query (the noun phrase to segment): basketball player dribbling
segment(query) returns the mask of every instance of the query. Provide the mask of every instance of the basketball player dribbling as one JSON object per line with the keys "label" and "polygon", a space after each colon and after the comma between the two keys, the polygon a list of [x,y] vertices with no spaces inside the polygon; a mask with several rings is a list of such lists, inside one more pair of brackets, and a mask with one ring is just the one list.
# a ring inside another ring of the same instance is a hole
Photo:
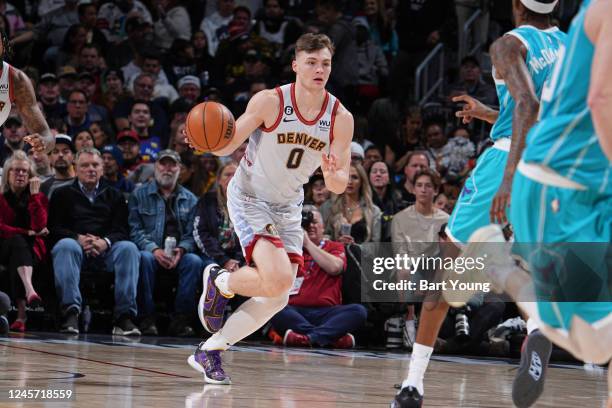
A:
{"label": "basketball player dribbling", "polygon": [[[324,89],[330,74],[334,48],[330,38],[321,34],[305,34],[297,40],[292,68],[296,74],[295,83],[257,93],[249,102],[245,113],[237,119],[235,134],[229,145],[213,153],[219,156],[229,155],[250,136],[248,148],[227,190],[229,215],[242,246],[247,265],[231,273],[217,264],[209,265],[204,271],[204,290],[197,310],[205,329],[215,334],[201,343],[188,361],[191,367],[204,374],[205,382],[213,384],[231,384],[222,367],[221,353],[262,326],[287,304],[299,265],[303,264],[302,247],[304,232],[301,226],[301,211],[303,200],[303,185],[320,165],[328,189],[337,194],[343,193],[347,184],[350,162],[350,145],[353,133],[353,117],[340,101]],[[249,297],[224,323],[224,311],[227,303],[236,294]]]}
{"label": "basketball player dribbling", "polygon": [[[448,223],[446,234],[457,247],[455,254],[465,247],[474,232],[492,222],[507,224],[506,210],[510,204],[510,195],[513,177],[523,149],[527,132],[537,120],[538,101],[545,82],[552,71],[559,47],[565,36],[558,28],[552,25],[550,16],[558,0],[512,0],[512,8],[516,28],[498,39],[491,47],[493,75],[500,104],[500,112],[493,111],[469,96],[458,97],[454,99],[467,102],[463,112],[457,114],[466,121],[477,118],[494,124],[490,137],[495,143],[480,156],[475,167],[465,184]],[[424,391],[423,380],[439,331],[449,309],[449,304],[436,293],[429,295],[424,301],[415,343],[413,347],[408,374],[392,403],[392,407],[399,408],[422,407]],[[521,385],[521,394],[534,399],[541,393],[544,376],[542,374],[541,381],[528,383],[515,379],[515,387]],[[550,354],[550,343],[542,336],[548,347],[541,351],[545,365]],[[532,341],[538,338],[537,334],[531,337]]]}

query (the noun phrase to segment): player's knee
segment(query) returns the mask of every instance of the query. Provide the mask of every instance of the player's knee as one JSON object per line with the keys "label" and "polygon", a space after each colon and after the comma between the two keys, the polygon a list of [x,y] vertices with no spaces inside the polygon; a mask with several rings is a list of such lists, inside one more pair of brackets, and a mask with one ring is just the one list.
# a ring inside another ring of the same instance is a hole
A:
{"label": "player's knee", "polygon": [[278,296],[270,298],[268,298],[269,300],[270,308],[274,310],[276,314],[277,313],[282,310],[285,306],[287,306],[289,299],[289,295],[288,291]]}
{"label": "player's knee", "polygon": [[289,270],[276,269],[274,273],[269,275],[265,285],[268,289],[268,297],[280,297],[287,294],[290,290],[293,284],[294,278],[292,271],[289,266]]}

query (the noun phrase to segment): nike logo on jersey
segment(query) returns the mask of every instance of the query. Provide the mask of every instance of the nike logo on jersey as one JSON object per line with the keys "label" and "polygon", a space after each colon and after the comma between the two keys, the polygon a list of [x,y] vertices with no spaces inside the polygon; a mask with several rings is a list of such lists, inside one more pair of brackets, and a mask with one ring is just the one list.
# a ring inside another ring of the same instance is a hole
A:
{"label": "nike logo on jersey", "polygon": [[292,122],[298,120],[296,119],[291,119],[283,118],[283,122]]}

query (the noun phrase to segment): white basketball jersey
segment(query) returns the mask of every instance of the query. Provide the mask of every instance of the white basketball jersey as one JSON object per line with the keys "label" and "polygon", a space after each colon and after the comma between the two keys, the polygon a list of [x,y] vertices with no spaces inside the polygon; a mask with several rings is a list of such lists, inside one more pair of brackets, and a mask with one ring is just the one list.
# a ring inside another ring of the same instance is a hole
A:
{"label": "white basketball jersey", "polygon": [[329,153],[329,147],[333,139],[333,126],[339,103],[337,98],[325,91],[325,98],[319,113],[312,121],[307,121],[300,113],[296,103],[294,83],[275,88],[280,99],[278,116],[274,124],[269,128],[261,127],[251,134],[246,152],[234,177],[236,185],[245,193],[271,203],[288,204],[301,202],[303,198],[303,184],[307,183],[311,175],[321,163],[322,153]]}
{"label": "white basketball jersey", "polygon": [[10,74],[12,67],[7,63],[3,61],[2,70],[0,76],[0,125],[4,124],[9,115],[11,111],[13,96],[13,91],[12,82],[10,78]]}

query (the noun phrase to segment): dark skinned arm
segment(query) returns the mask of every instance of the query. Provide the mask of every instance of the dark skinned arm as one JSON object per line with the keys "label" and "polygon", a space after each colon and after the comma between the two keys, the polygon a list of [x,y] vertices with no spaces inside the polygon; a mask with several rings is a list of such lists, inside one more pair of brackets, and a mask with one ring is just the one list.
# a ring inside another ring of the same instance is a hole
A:
{"label": "dark skinned arm", "polygon": [[37,103],[35,93],[30,79],[20,70],[13,68],[11,70],[12,82],[14,89],[14,101],[21,117],[30,133],[24,140],[31,145],[35,151],[44,151],[48,153],[54,148],[55,140],[43,115]]}
{"label": "dark skinned arm", "polygon": [[502,183],[496,195],[493,200],[490,212],[491,221],[503,224],[507,222],[506,213],[506,208],[510,206],[510,197],[513,177],[525,146],[526,134],[536,121],[539,108],[539,102],[525,60],[527,51],[521,41],[515,37],[507,35],[497,40],[491,47],[491,55],[498,79],[503,79],[515,102],[515,108],[513,114],[511,145]]}

